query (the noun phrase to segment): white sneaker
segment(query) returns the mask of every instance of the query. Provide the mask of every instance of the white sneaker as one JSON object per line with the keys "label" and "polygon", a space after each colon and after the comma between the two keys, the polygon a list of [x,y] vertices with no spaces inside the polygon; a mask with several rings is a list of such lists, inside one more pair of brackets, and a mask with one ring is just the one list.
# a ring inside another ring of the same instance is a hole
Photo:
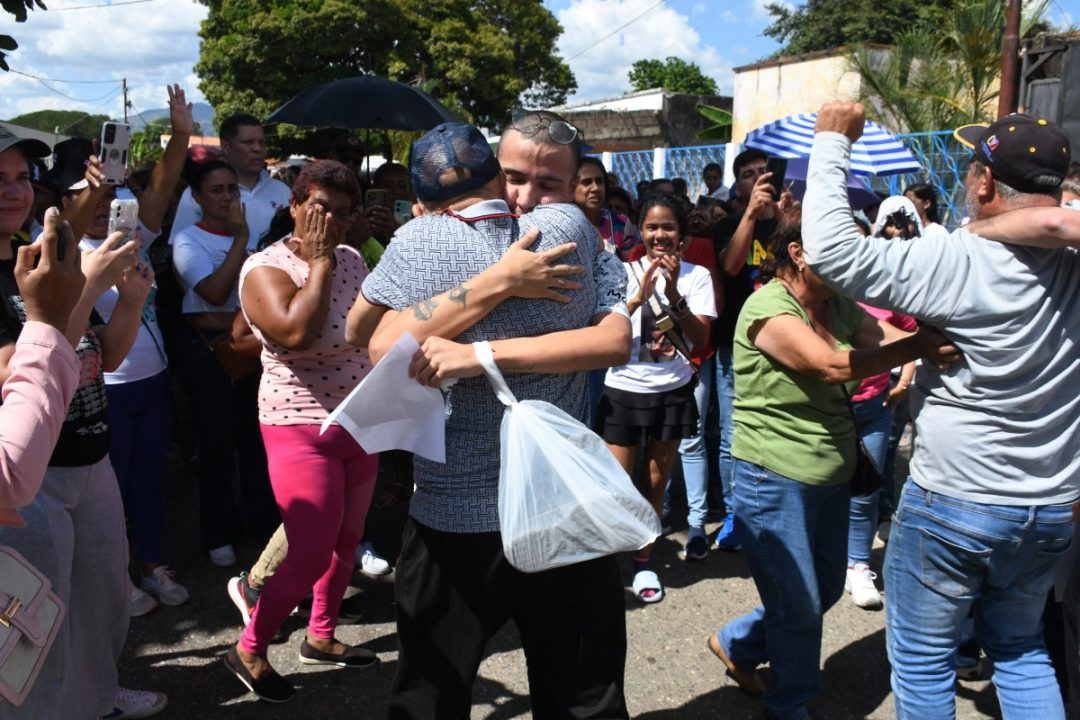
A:
{"label": "white sneaker", "polygon": [[131,720],[150,717],[159,713],[164,710],[168,703],[167,696],[163,693],[151,691],[137,691],[124,688],[120,688],[117,693],[110,709],[99,715],[99,720]]}
{"label": "white sneaker", "polygon": [[163,565],[155,568],[150,576],[142,576],[141,589],[155,596],[162,603],[169,606],[178,606],[188,601],[189,597],[188,590],[172,579],[174,571]]}
{"label": "white sneaker", "polygon": [[130,589],[130,598],[129,613],[130,617],[140,617],[145,615],[154,610],[158,605],[157,601],[151,596],[139,588],[129,581]]}
{"label": "white sneaker", "polygon": [[851,594],[855,605],[864,609],[880,609],[884,603],[874,583],[877,576],[865,563],[857,563],[853,566],[848,566],[845,584],[845,590]]}
{"label": "white sneaker", "polygon": [[359,544],[356,551],[356,558],[362,572],[369,576],[376,577],[386,575],[392,571],[389,563],[375,551],[370,542],[365,541]]}
{"label": "white sneaker", "polygon": [[219,547],[209,550],[209,557],[211,562],[218,567],[229,567],[233,565],[238,561],[233,547],[230,543]]}

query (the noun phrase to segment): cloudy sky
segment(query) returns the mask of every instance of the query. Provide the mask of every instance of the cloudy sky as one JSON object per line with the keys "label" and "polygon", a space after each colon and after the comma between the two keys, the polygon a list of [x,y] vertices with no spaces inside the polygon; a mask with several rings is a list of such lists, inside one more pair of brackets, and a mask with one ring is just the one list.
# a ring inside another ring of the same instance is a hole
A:
{"label": "cloudy sky", "polygon": [[[194,100],[202,100],[192,69],[198,55],[197,28],[208,10],[192,0],[48,0],[49,11],[33,11],[25,24],[14,24],[5,13],[2,28],[16,37],[21,47],[7,58],[10,66],[24,75],[0,72],[0,119],[40,109],[75,109],[117,117],[121,115],[120,78],[127,78],[130,96],[136,111],[166,106],[165,83],[179,81]],[[617,95],[629,89],[627,74],[635,59],[675,56],[697,63],[726,92],[732,88],[731,68],[760,59],[777,49],[775,42],[760,35],[769,18],[763,7],[770,0],[544,0],[546,6],[557,15],[565,30],[558,42],[559,52],[568,59],[579,85],[574,100],[589,100]],[[1051,0],[1050,17],[1059,23],[1080,20],[1080,0]]]}

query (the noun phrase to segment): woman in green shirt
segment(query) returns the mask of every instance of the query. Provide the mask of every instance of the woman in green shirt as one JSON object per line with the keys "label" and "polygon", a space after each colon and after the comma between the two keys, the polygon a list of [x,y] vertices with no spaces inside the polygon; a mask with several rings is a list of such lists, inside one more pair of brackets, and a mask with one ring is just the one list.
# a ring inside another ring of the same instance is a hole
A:
{"label": "woman in green shirt", "polygon": [[[848,299],[837,295],[810,270],[802,249],[799,211],[785,217],[771,239],[772,261],[762,266],[775,277],[747,300],[737,320],[734,351],[735,392],[733,437],[735,521],[763,605],[734,620],[709,638],[709,646],[744,690],[764,694],[768,717],[784,720],[807,718],[805,703],[817,693],[823,614],[842,596],[845,578],[849,484],[856,464],[856,437],[845,384],[931,354],[942,363],[955,357],[955,350],[938,334],[923,330],[913,335],[877,321]],[[767,689],[754,668],[769,662],[774,680]]]}

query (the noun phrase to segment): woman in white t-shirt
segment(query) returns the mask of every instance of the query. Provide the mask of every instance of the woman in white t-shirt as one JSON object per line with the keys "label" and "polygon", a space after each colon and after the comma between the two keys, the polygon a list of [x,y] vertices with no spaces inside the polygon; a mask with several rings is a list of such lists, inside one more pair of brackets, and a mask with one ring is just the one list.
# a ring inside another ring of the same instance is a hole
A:
{"label": "woman in white t-shirt", "polygon": [[[624,264],[628,275],[627,297],[634,332],[630,363],[609,370],[597,413],[597,431],[658,513],[680,440],[697,433],[697,410],[694,398],[695,369],[688,357],[693,348],[707,346],[711,321],[717,316],[711,274],[704,268],[681,261],[682,240],[685,233],[685,216],[674,195],[655,193],[643,198],[639,212],[639,230],[648,254],[639,261]],[[654,603],[663,599],[663,588],[656,573],[650,567],[651,545],[635,553],[634,591],[641,602]],[[634,477],[637,449],[643,437],[647,441],[641,476]],[[669,320],[675,322],[673,331],[664,332]]]}
{"label": "woman in white t-shirt", "polygon": [[[211,563],[224,568],[237,562],[233,545],[237,535],[232,483],[238,455],[242,502],[249,532],[261,543],[272,537],[280,521],[269,481],[265,452],[258,429],[257,400],[259,378],[257,356],[262,344],[248,334],[252,348],[239,348],[232,329],[239,310],[238,283],[240,270],[255,245],[249,234],[235,170],[225,161],[213,160],[202,163],[192,176],[192,196],[203,211],[200,221],[173,236],[173,265],[184,293],[181,306],[187,325],[183,343],[184,364],[182,369],[198,424],[199,458],[198,462],[200,525]],[[228,373],[218,355],[233,355],[237,352],[253,357],[249,374],[242,377],[233,364]]]}

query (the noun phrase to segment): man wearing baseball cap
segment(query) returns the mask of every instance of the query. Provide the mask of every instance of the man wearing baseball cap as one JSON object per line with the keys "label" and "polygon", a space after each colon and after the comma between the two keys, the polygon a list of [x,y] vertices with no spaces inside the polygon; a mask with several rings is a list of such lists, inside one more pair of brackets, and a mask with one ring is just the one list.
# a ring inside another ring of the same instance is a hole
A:
{"label": "man wearing baseball cap", "polygon": [[[852,143],[862,134],[865,113],[859,104],[829,103],[819,111],[804,204],[804,245],[810,266],[830,286],[856,300],[906,313],[941,329],[963,353],[963,359],[941,370],[925,362],[916,376],[911,399],[918,433],[910,471],[895,515],[884,568],[888,599],[888,646],[897,718],[955,718],[955,655],[962,623],[974,607],[976,637],[992,662],[994,684],[1005,717],[1065,718],[1062,700],[1043,640],[1041,617],[1056,562],[1068,548],[1072,534],[1071,505],[1080,495],[1080,344],[1080,256],[1072,249],[1025,247],[988,240],[967,228],[959,228],[945,242],[894,242],[862,237],[854,224],[844,188]],[[955,136],[974,151],[965,183],[969,215],[978,222],[1057,205],[1070,157],[1069,141],[1053,123],[1022,115],[1009,115],[987,126],[965,126]]]}
{"label": "man wearing baseball cap", "polygon": [[471,687],[489,639],[511,617],[519,629],[528,664],[532,710],[535,717],[628,717],[622,688],[626,647],[623,589],[615,557],[610,556],[538,573],[523,573],[510,566],[502,552],[497,508],[501,406],[478,363],[471,342],[490,340],[498,364],[516,397],[549,401],[581,420],[587,415],[586,370],[624,362],[630,348],[630,330],[625,307],[625,273],[615,256],[601,251],[594,229],[575,204],[547,204],[519,217],[509,210],[503,173],[482,134],[473,126],[452,122],[435,128],[414,144],[411,163],[412,185],[424,213],[398,230],[349,317],[349,340],[354,343],[360,314],[386,314],[368,347],[375,361],[407,330],[422,343],[411,368],[418,381],[438,387],[444,379],[459,378],[447,395],[446,464],[414,456],[415,484],[396,577],[399,666],[392,688],[390,718],[467,717],[471,707]]}

